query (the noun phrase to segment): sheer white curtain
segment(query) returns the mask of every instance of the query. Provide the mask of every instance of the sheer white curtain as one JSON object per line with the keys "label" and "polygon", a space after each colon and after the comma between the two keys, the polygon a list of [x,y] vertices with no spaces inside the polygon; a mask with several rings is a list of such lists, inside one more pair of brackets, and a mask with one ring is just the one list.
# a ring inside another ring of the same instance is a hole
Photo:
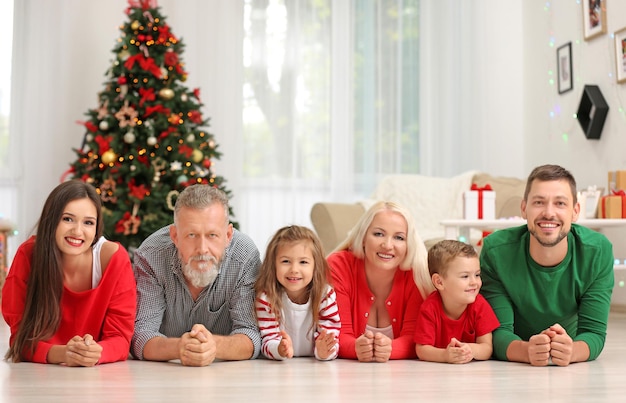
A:
{"label": "sheer white curtain", "polygon": [[[523,111],[525,65],[534,62],[524,55],[523,4],[529,3],[521,0],[466,0],[421,0],[420,5],[420,153],[421,159],[420,172],[427,175],[452,176],[468,170],[480,170],[496,174],[522,177],[527,174],[524,168],[524,128]],[[537,21],[532,21],[532,29],[536,29]]]}
{"label": "sheer white curtain", "polygon": [[243,163],[242,181],[236,197],[244,199],[237,213],[243,230],[252,236],[261,249],[278,226],[293,224],[310,225],[309,212],[315,201],[352,201],[367,197],[381,176],[390,173],[415,173],[419,171],[418,101],[419,59],[418,0],[367,1],[246,0],[244,4]]}

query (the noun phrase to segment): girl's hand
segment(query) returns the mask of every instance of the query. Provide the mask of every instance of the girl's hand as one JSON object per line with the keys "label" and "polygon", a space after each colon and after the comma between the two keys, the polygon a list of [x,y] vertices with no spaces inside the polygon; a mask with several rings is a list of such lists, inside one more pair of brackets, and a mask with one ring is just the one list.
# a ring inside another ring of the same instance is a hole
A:
{"label": "girl's hand", "polygon": [[289,335],[288,335],[284,330],[280,332],[282,338],[278,347],[278,352],[282,358],[292,358],[294,353],[293,348],[292,341]]}
{"label": "girl's hand", "polygon": [[336,352],[337,344],[337,339],[333,333],[329,333],[324,328],[319,334],[315,342],[315,347],[318,355],[320,359],[324,360],[328,359],[335,350]]}
{"label": "girl's hand", "polygon": [[99,361],[103,350],[101,346],[95,342],[93,338],[90,334],[87,334],[82,337],[78,336],[74,336],[66,345],[65,362],[66,366],[81,366],[88,367],[95,366]]}

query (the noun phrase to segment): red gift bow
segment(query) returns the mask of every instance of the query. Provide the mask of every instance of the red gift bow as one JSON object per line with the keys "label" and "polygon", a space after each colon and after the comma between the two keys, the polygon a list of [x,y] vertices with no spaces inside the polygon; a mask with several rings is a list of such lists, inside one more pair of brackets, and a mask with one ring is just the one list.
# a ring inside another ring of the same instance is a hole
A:
{"label": "red gift bow", "polygon": [[606,200],[607,200],[609,196],[620,196],[622,204],[622,207],[621,218],[626,218],[626,192],[623,190],[612,190],[612,195],[610,195],[602,197],[601,212],[601,216],[602,218],[606,218]]}
{"label": "red gift bow", "polygon": [[491,191],[492,189],[490,185],[486,183],[484,187],[480,187],[476,184],[472,184],[470,190],[474,191],[478,191],[478,219],[482,219],[483,217],[483,191]]}

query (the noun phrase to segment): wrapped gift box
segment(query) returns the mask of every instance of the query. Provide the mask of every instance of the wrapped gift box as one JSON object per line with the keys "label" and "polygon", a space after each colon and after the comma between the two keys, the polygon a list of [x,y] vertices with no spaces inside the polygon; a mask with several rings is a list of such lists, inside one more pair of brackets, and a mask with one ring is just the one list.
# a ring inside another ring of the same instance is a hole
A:
{"label": "wrapped gift box", "polygon": [[600,198],[602,195],[602,190],[598,189],[596,185],[590,186],[585,190],[577,192],[577,199],[580,205],[580,218],[587,219],[592,219],[597,217],[597,214]]}
{"label": "wrapped gift box", "polygon": [[464,202],[464,219],[470,220],[471,219],[484,219],[488,220],[495,219],[495,190],[494,192],[488,184],[484,188],[480,188],[476,185],[472,185],[471,190],[465,191],[463,196]]}
{"label": "wrapped gift box", "polygon": [[608,191],[615,190],[626,190],[626,170],[621,170],[619,171],[612,171],[608,172]]}
{"label": "wrapped gift box", "polygon": [[626,194],[623,190],[615,194],[603,196],[600,201],[598,209],[598,214],[600,218],[626,218]]}

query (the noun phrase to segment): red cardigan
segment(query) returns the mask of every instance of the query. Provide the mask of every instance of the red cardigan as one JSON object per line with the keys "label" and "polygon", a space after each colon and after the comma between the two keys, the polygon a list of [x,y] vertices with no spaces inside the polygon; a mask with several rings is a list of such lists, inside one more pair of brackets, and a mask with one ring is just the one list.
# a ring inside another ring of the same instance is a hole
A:
{"label": "red cardigan", "polygon": [[[337,302],[341,324],[341,330],[339,340],[339,358],[356,359],[355,342],[357,337],[364,333],[370,311],[374,298],[367,283],[363,260],[356,258],[350,251],[338,251],[327,257],[331,270],[333,284],[337,297]],[[387,309],[391,319],[394,337],[390,359],[405,359],[416,358],[414,336],[417,317],[423,300],[414,282],[412,271],[403,271],[397,268],[391,292],[386,300]]]}
{"label": "red cardigan", "polygon": [[[103,277],[96,288],[81,292],[74,292],[64,287],[61,300],[62,317],[59,329],[50,339],[37,343],[34,354],[25,357],[27,361],[46,363],[48,352],[53,345],[65,345],[75,335],[83,336],[89,332],[103,349],[99,364],[124,360],[128,357],[131,339],[134,329],[136,310],[136,284],[129,257],[124,247],[119,244],[119,249],[111,258],[110,262],[103,271]],[[10,344],[14,341],[24,310],[27,286],[35,237],[31,237],[18,248],[2,291],[2,314],[11,331]]]}

